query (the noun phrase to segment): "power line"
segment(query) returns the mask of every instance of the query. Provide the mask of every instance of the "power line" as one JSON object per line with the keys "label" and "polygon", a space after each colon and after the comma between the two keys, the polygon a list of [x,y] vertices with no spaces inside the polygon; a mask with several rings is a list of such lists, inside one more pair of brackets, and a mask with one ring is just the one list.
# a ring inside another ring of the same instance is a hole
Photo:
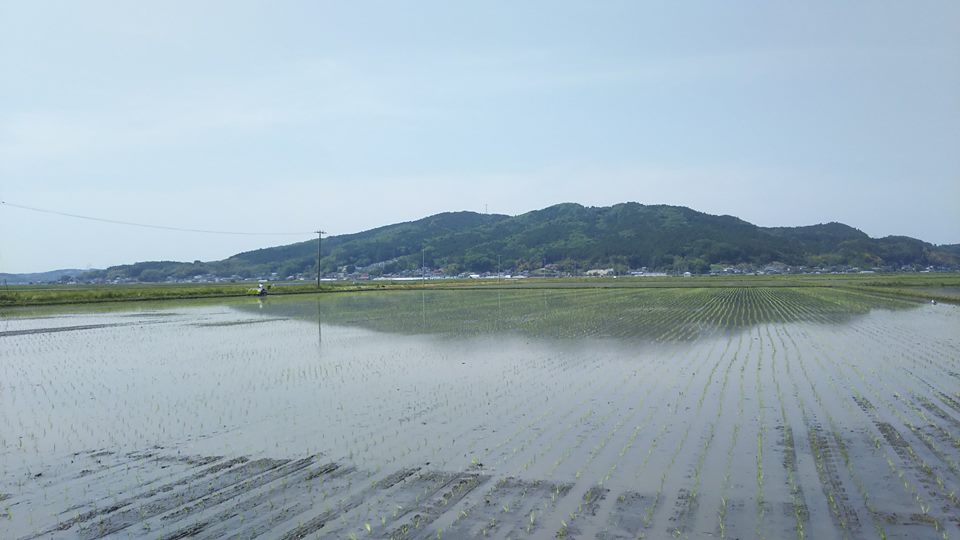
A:
{"label": "power line", "polygon": [[182,232],[229,235],[250,236],[298,236],[310,234],[315,234],[315,231],[301,232],[244,232],[198,229],[170,226],[140,223],[96,217],[76,214],[40,208],[17,204],[6,201],[0,201],[1,205],[42,213],[113,224]]}

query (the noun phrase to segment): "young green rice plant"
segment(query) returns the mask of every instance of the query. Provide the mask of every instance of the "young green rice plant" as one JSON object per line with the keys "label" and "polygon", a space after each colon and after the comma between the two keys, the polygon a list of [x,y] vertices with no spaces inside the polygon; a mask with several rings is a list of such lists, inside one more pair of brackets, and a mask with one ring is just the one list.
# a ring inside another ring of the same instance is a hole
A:
{"label": "young green rice plant", "polygon": [[[898,401],[906,405],[912,410],[917,413],[925,425],[932,426],[937,425],[925,416],[922,410],[912,403],[903,398],[899,393],[891,391],[890,387],[882,377],[878,377],[877,380],[882,389],[876,389],[869,381],[864,381],[868,389],[872,390],[872,395],[889,410],[916,436],[922,441],[927,448],[955,474],[960,475],[960,470],[952,458],[941,450],[935,440],[916,426],[902,413],[900,409],[884,397],[884,393],[892,393]],[[917,467],[929,480],[933,480],[937,485],[940,492],[960,510],[960,501],[948,491],[942,481],[936,482],[937,476],[932,468],[923,458],[919,456],[914,448],[908,444],[905,448],[911,459]],[[856,366],[850,366],[852,370],[858,371]]]}
{"label": "young green rice plant", "polygon": [[[850,455],[846,445],[838,430],[837,424],[830,412],[825,410],[824,413],[831,427],[832,437],[836,446],[840,452],[845,468],[853,481],[869,513],[875,531],[879,537],[886,538],[886,531],[878,510],[874,507],[870,493],[861,478]],[[802,401],[798,401],[805,423],[809,426],[806,409]],[[836,508],[836,500],[831,489],[829,498],[832,511]],[[848,414],[854,414],[849,400],[843,400],[842,405],[848,409]],[[881,449],[881,440],[875,436],[872,441],[875,449]],[[837,393],[840,391],[833,385],[833,392]],[[804,367],[802,371],[805,377],[808,376]],[[785,332],[788,338],[792,339],[790,335]],[[811,433],[811,440],[816,436]],[[818,463],[818,473],[820,472]],[[796,381],[793,386],[796,387]]]}
{"label": "young green rice plant", "polygon": [[[901,441],[899,447],[904,449],[909,459],[916,465],[916,469],[932,480],[934,476],[932,468],[919,456],[909,443],[896,434]],[[904,489],[911,495],[920,509],[922,515],[926,515],[930,510],[930,506],[918,492],[916,487],[906,477],[901,470],[897,469],[897,475],[903,484]],[[893,406],[881,393],[874,391],[873,396],[882,403],[891,411],[905,424],[909,426],[909,421],[898,408]],[[932,518],[932,522],[936,530],[940,531],[942,526],[937,518]],[[836,424],[830,414],[826,413],[836,433]],[[840,391],[831,379],[831,384],[835,392]],[[889,467],[893,467],[893,463],[887,455],[887,462]],[[818,354],[815,357],[819,363],[822,355]],[[845,461],[849,464],[849,456],[844,454]],[[841,451],[844,452],[845,447],[840,440]],[[849,402],[844,402],[844,406],[850,407]],[[824,355],[828,360],[832,355]],[[850,365],[852,370],[856,366]],[[873,388],[868,384],[868,388]],[[948,495],[946,492],[941,494]]]}
{"label": "young green rice plant", "polygon": [[758,401],[758,425],[756,459],[756,479],[757,495],[756,499],[757,521],[755,532],[758,538],[764,538],[763,527],[765,513],[764,498],[763,442],[763,437],[765,429],[765,417],[764,394],[761,374],[762,362],[764,358],[764,340],[759,339],[759,353],[756,370],[756,393]]}
{"label": "young green rice plant", "polygon": [[[796,452],[792,429],[787,415],[784,396],[778,375],[777,363],[773,362],[772,371],[776,388],[781,416],[781,421],[784,428],[784,448],[785,456],[784,460],[787,474],[787,480],[790,491],[791,499],[796,527],[797,540],[804,540],[805,535],[804,526],[805,517],[804,512],[805,504],[802,499],[802,493],[796,477]],[[781,334],[777,334],[786,355],[788,350]],[[789,365],[789,357],[785,356],[785,365]],[[786,369],[789,376],[789,367]]]}

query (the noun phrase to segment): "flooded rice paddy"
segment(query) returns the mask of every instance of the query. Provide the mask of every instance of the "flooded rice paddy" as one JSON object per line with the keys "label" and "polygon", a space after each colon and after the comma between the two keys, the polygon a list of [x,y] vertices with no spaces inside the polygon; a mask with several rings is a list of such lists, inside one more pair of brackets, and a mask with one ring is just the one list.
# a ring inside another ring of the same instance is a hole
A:
{"label": "flooded rice paddy", "polygon": [[3,313],[0,329],[0,538],[551,538],[957,538],[960,532],[960,311],[956,306],[919,304],[830,289],[723,289],[440,291],[389,292],[120,307],[112,309]]}

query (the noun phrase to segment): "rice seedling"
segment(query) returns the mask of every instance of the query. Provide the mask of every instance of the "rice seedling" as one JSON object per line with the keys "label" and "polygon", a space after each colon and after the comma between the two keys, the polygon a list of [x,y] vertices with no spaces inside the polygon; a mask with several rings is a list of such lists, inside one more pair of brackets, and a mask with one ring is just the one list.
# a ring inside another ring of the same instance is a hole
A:
{"label": "rice seedling", "polygon": [[[113,311],[10,322],[0,341],[0,464],[13,480],[0,489],[0,517],[16,537],[28,537],[71,520],[63,530],[90,536],[113,527],[118,516],[84,517],[95,508],[110,508],[102,493],[148,493],[175,471],[165,459],[192,444],[232,459],[256,454],[277,459],[322,455],[346,472],[278,478],[235,500],[260,501],[210,530],[285,536],[281,525],[335,536],[458,535],[519,536],[554,526],[559,537],[616,527],[610,534],[631,537],[665,531],[683,536],[706,525],[721,537],[772,537],[775,531],[792,530],[798,538],[861,534],[858,521],[869,520],[877,537],[903,535],[902,526],[885,521],[890,499],[906,506],[931,533],[947,534],[947,516],[958,511],[960,444],[955,422],[960,397],[950,383],[957,345],[941,336],[952,318],[905,303],[845,289],[744,287],[664,289],[418,292],[413,306],[404,292],[304,301],[272,300],[261,305],[178,307],[161,316]],[[200,508],[222,500],[225,512],[230,492],[211,477],[195,485],[209,496],[199,506],[183,487],[174,487],[169,510],[187,516],[178,526],[144,513],[131,515],[138,531],[166,537],[202,524]],[[69,463],[74,453],[105,449],[119,456],[75,467],[70,478],[43,463]],[[80,509],[52,519],[28,510],[37,506]],[[477,483],[438,490],[462,474],[473,474]],[[121,457],[156,446],[151,459]],[[316,318],[323,318],[322,348],[318,348]],[[45,330],[57,324],[87,328],[53,332]],[[783,502],[789,513],[769,511]]]}

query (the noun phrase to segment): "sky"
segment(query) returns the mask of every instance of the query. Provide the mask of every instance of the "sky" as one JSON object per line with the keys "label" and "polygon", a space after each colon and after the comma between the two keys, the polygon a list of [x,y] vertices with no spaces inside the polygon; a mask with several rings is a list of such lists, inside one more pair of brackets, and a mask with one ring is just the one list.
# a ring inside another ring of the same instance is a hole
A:
{"label": "sky", "polygon": [[[318,227],[335,236],[458,209],[515,215],[565,201],[600,207],[623,202],[684,205],[707,213],[733,215],[762,226],[797,226],[840,220],[875,237],[904,234],[938,244],[960,241],[960,2],[949,1],[777,2],[623,2],[509,1],[467,2],[29,1],[0,0],[0,201],[0,272],[36,272],[62,268],[96,268],[147,260],[217,260],[245,250],[309,240]],[[106,219],[181,228],[290,235],[220,235],[140,228],[27,210],[13,204]]]}

